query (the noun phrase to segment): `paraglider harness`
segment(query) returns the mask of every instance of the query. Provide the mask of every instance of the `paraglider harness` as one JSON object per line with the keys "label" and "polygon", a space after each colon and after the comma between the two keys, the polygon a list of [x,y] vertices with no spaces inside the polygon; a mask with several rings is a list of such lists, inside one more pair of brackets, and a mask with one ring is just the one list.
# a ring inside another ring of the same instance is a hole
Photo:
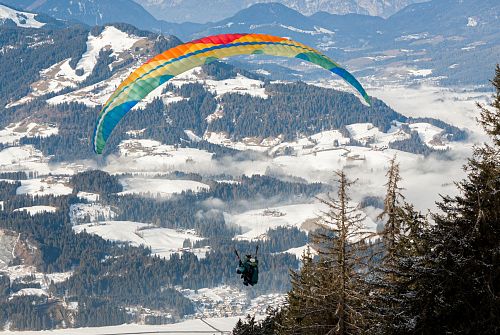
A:
{"label": "paraglider harness", "polygon": [[245,286],[251,285],[252,286],[258,283],[258,261],[257,257],[258,249],[258,245],[256,248],[255,257],[252,257],[252,255],[246,255],[244,260],[241,259],[239,254],[235,247],[234,251],[239,261],[239,265],[236,270],[237,274],[240,274],[242,279]]}

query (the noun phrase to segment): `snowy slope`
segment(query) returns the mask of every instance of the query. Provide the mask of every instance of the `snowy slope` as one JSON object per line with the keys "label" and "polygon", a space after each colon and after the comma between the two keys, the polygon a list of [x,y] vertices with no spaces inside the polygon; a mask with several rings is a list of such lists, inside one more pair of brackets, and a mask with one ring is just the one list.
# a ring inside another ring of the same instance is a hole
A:
{"label": "snowy slope", "polygon": [[50,176],[45,178],[39,179],[30,179],[21,181],[21,185],[16,191],[17,194],[22,194],[39,195],[37,196],[53,194],[54,195],[66,195],[72,193],[72,188],[68,186],[69,184],[69,178],[65,177],[56,177]]}
{"label": "snowy slope", "polygon": [[37,21],[36,18],[37,14],[19,11],[15,10],[4,5],[0,4],[0,23],[3,23],[7,20],[11,20],[18,26],[24,28],[39,28],[44,27],[45,23]]}
{"label": "snowy slope", "polygon": [[371,123],[360,123],[346,126],[347,129],[352,137],[357,140],[364,144],[370,144],[374,147],[388,147],[390,142],[398,141],[406,139],[410,137],[410,135],[401,130],[399,124],[399,127],[394,125],[389,129],[387,133],[381,131]]}
{"label": "snowy slope", "polygon": [[98,60],[99,53],[103,50],[113,50],[111,57],[116,57],[118,62],[122,60],[123,53],[131,49],[139,41],[146,38],[136,37],[122,31],[113,26],[108,26],[97,36],[89,34],[87,42],[87,51],[82,56],[82,57],[76,66],[76,70],[82,70],[83,72],[79,79],[81,81],[85,79],[90,75]]}
{"label": "snowy slope", "polygon": [[111,51],[109,57],[114,59],[108,67],[112,70],[130,59],[134,60],[133,65],[119,71],[110,78],[101,83],[81,88],[63,95],[56,96],[48,100],[50,104],[57,104],[73,101],[83,103],[90,106],[102,105],[112,92],[138,64],[146,60],[143,54],[145,50],[151,49],[152,43],[148,38],[135,36],[112,26],[106,26],[100,34],[96,36],[89,32],[86,43],[86,50],[74,68],[70,65],[71,59],[65,59],[41,71],[39,80],[31,84],[31,92],[23,98],[7,105],[8,108],[24,104],[38,97],[51,93],[55,93],[68,88],[76,88],[91,75],[99,60],[100,53],[104,51]]}
{"label": "snowy slope", "polygon": [[[211,327],[199,319],[191,319],[179,323],[163,325],[147,325],[127,324],[115,326],[66,329],[39,331],[22,331],[23,335],[83,335],[90,335],[119,334],[140,335],[148,332],[160,334],[167,331],[170,334],[176,334],[176,330],[178,334],[193,335],[200,334],[200,332],[209,332],[206,334],[216,333]],[[236,317],[222,318],[210,318],[205,320],[210,324],[225,332],[230,333],[241,316]],[[3,331],[2,335],[20,335],[21,333],[17,331]],[[193,331],[191,334],[189,331]]]}
{"label": "snowy slope", "polygon": [[46,137],[58,134],[58,129],[55,125],[51,124],[42,124],[34,122],[30,122],[29,118],[17,123],[12,123],[3,129],[0,130],[0,143],[7,144],[15,144],[23,137]]}
{"label": "snowy slope", "polygon": [[159,171],[163,173],[176,170],[181,171],[195,171],[205,166],[213,164],[212,159],[213,154],[207,151],[190,148],[176,148],[171,145],[166,145],[154,140],[136,139],[123,141],[119,146],[119,157],[110,157],[108,160],[108,165],[103,169],[111,173],[140,172],[155,172]]}
{"label": "snowy slope", "polygon": [[74,226],[73,228],[75,232],[79,233],[83,231],[101,236],[102,238],[114,241],[128,242],[132,245],[137,246],[143,245],[152,249],[152,253],[161,257],[169,258],[172,253],[182,252],[183,244],[184,240],[189,239],[193,242],[202,239],[193,230],[177,230],[165,228],[158,228],[150,224],[127,221],[106,221],[93,224],[86,224]]}
{"label": "snowy slope", "polygon": [[[307,231],[316,228],[315,222],[328,210],[328,206],[318,201],[312,203],[308,203],[288,205],[252,210],[237,214],[224,213],[226,222],[236,225],[242,228],[243,234],[236,236],[236,239],[246,240],[259,239],[265,238],[265,233],[270,229],[275,229],[279,227],[295,227]],[[364,227],[367,231],[375,231],[377,225],[371,217],[367,215],[363,223]],[[287,251],[300,257],[304,247],[299,247]],[[354,203],[350,206],[357,206]],[[359,214],[363,214],[361,210]]]}
{"label": "snowy slope", "polygon": [[243,233],[235,238],[239,239],[246,239],[250,240],[256,238],[263,238],[267,230],[280,227],[293,226],[300,228],[308,220],[317,218],[326,208],[321,202],[291,205],[247,211],[239,214],[234,214],[224,213],[225,222],[236,225],[242,228]]}
{"label": "snowy slope", "polygon": [[119,194],[141,194],[156,197],[158,196],[163,197],[169,197],[173,194],[178,194],[189,191],[196,192],[204,191],[209,189],[209,186],[203,183],[189,180],[180,180],[152,178],[125,178],[120,180],[125,190]]}

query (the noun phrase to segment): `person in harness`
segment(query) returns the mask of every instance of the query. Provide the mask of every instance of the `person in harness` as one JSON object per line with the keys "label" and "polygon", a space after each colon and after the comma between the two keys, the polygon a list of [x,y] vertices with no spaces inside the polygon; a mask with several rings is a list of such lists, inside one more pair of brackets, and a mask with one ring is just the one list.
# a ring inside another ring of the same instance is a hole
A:
{"label": "person in harness", "polygon": [[253,286],[258,283],[258,261],[257,257],[258,245],[256,249],[255,257],[249,254],[245,255],[244,261],[241,259],[237,250],[235,249],[236,256],[237,256],[239,261],[239,265],[236,270],[237,274],[240,274],[242,279],[245,286]]}

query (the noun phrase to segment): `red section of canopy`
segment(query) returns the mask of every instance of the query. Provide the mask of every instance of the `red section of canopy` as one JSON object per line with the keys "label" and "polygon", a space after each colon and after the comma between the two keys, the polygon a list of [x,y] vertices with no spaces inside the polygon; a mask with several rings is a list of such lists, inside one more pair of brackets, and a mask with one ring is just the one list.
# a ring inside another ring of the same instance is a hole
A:
{"label": "red section of canopy", "polygon": [[221,35],[217,35],[205,37],[200,39],[194,40],[189,43],[191,43],[196,44],[194,43],[215,44],[225,44],[230,43],[248,34],[219,34]]}

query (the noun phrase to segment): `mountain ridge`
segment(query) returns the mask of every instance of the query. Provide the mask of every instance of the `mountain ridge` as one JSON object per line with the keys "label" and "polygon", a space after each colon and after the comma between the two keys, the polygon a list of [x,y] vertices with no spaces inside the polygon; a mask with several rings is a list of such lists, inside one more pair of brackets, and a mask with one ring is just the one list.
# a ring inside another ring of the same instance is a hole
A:
{"label": "mountain ridge", "polygon": [[408,5],[417,2],[421,2],[426,0],[392,0],[388,1],[374,0],[348,0],[336,1],[312,0],[216,0],[216,4],[212,7],[206,7],[202,14],[195,9],[203,7],[205,1],[195,0],[186,0],[182,1],[168,0],[135,0],[157,16],[158,19],[162,19],[173,22],[184,22],[188,21],[202,23],[206,23],[220,20],[233,15],[239,11],[256,4],[273,2],[280,3],[297,11],[304,15],[311,15],[320,11],[325,11],[334,14],[339,14],[356,13],[377,16],[388,17]]}

